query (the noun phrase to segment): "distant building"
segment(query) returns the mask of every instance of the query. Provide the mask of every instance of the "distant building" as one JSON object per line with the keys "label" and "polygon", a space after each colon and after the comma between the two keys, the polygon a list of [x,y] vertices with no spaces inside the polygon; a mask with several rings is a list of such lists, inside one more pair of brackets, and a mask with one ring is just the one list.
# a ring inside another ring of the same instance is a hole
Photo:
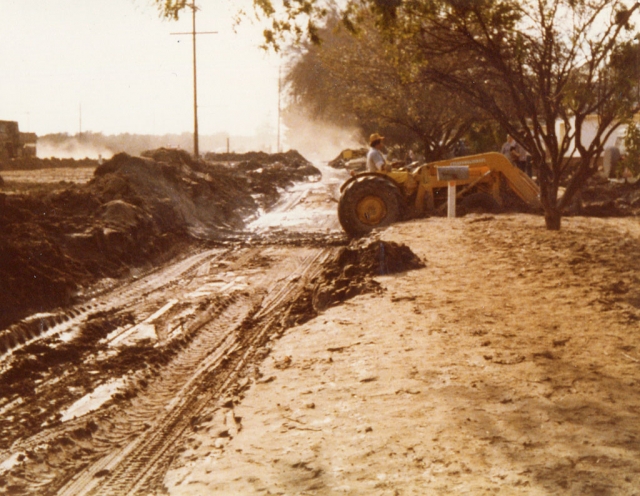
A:
{"label": "distant building", "polygon": [[35,133],[20,133],[18,123],[14,121],[0,121],[0,160],[5,160],[18,158],[26,156],[36,156],[36,147],[37,137]]}

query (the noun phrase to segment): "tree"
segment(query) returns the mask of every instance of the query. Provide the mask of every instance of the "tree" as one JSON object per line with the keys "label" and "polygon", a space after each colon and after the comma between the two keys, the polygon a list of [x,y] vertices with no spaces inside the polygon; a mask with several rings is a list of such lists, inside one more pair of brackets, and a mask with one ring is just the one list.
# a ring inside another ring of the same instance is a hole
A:
{"label": "tree", "polygon": [[414,55],[406,49],[403,41],[396,38],[385,38],[376,27],[371,16],[361,12],[358,33],[347,32],[334,17],[318,34],[322,40],[321,46],[308,42],[296,55],[287,79],[294,98],[293,105],[305,105],[316,116],[335,122],[355,122],[366,135],[374,131],[382,131],[385,136],[390,136],[393,142],[409,148],[417,142],[428,160],[439,160],[450,154],[452,146],[468,131],[472,123],[478,119],[477,113],[470,112],[469,107],[441,86],[424,77],[422,66],[414,60]]}
{"label": "tree", "polygon": [[[625,160],[620,162],[618,164],[624,168],[628,168],[631,173],[636,176],[640,174],[640,127],[634,122],[629,124],[626,132],[624,141],[625,147]],[[622,173],[624,171],[617,171],[618,173]]]}
{"label": "tree", "polygon": [[[634,72],[626,62],[625,49],[631,40],[630,18],[638,7],[622,0],[448,0],[437,2],[385,2],[379,0],[370,2],[379,14],[382,24],[405,36],[410,32],[425,60],[458,59],[457,65],[430,64],[428,74],[431,79],[463,97],[489,115],[528,150],[537,166],[546,224],[549,229],[560,229],[562,212],[583,185],[597,171],[596,160],[602,152],[606,141],[616,128],[628,120],[637,108],[637,96],[633,90]],[[598,118],[590,142],[586,137],[588,120],[594,115]],[[566,183],[565,193],[559,197],[559,186]],[[567,159],[574,152],[578,154],[576,160]]]}

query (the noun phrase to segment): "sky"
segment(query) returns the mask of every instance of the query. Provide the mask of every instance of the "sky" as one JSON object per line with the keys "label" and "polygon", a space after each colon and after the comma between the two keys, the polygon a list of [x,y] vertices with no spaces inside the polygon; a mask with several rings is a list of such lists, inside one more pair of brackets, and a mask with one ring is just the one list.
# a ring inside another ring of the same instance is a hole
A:
{"label": "sky", "polygon": [[[0,0],[0,120],[18,121],[21,130],[38,134],[92,132],[108,134],[132,133],[158,135],[193,131],[193,64],[191,35],[171,35],[192,31],[191,10],[182,13],[179,21],[162,20],[153,0]],[[216,31],[218,34],[202,34],[197,37],[197,79],[199,135],[229,132],[233,135],[252,135],[261,129],[277,129],[279,57],[260,49],[262,27],[247,20],[234,30],[234,15],[246,0],[198,0],[197,31]]]}

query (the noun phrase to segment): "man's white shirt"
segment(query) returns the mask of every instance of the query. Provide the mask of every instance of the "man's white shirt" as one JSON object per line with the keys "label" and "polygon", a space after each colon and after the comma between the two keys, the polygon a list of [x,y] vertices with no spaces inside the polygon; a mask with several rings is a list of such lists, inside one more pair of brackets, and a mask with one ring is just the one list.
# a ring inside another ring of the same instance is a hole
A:
{"label": "man's white shirt", "polygon": [[366,167],[368,172],[377,172],[381,171],[383,167],[386,162],[384,155],[378,150],[372,147],[369,150],[367,154]]}

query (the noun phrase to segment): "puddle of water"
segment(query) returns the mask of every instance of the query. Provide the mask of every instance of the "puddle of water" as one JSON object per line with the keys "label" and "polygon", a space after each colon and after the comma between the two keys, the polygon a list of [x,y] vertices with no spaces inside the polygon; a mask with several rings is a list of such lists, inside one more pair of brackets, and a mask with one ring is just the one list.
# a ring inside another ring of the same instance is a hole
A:
{"label": "puddle of water", "polygon": [[155,325],[152,323],[171,309],[179,301],[174,299],[170,301],[142,322],[131,327],[123,332],[121,328],[114,330],[106,337],[106,341],[113,345],[123,344],[125,345],[145,339],[157,340],[158,338]]}
{"label": "puddle of water", "polygon": [[10,470],[21,463],[21,460],[25,457],[25,453],[20,451],[15,453],[10,457],[4,461],[0,465],[0,474],[1,474]]}
{"label": "puddle of water", "polygon": [[[269,212],[261,215],[248,225],[249,229],[259,233],[268,229],[277,228],[304,230],[315,230],[335,225],[337,217],[336,210],[337,204],[334,197],[338,187],[347,177],[345,171],[337,171],[324,164],[320,165],[315,164],[322,172],[322,178],[319,182],[299,183],[288,189],[280,202]],[[324,204],[322,198],[326,199]]]}
{"label": "puddle of water", "polygon": [[197,299],[203,296],[209,295],[212,293],[217,293],[221,291],[225,287],[228,285],[228,282],[219,281],[205,284],[201,286],[196,290],[185,295],[186,298],[193,299]]}
{"label": "puddle of water", "polygon": [[61,421],[65,422],[84,415],[99,408],[105,403],[112,398],[114,394],[124,387],[125,383],[124,377],[107,382],[98,387],[92,392],[82,397],[62,413]]}
{"label": "puddle of water", "polygon": [[127,346],[144,339],[150,339],[156,341],[158,338],[155,325],[145,321],[134,326],[123,332],[123,328],[119,328],[113,331],[106,337],[106,341],[110,343],[111,346],[118,345],[122,345]]}

